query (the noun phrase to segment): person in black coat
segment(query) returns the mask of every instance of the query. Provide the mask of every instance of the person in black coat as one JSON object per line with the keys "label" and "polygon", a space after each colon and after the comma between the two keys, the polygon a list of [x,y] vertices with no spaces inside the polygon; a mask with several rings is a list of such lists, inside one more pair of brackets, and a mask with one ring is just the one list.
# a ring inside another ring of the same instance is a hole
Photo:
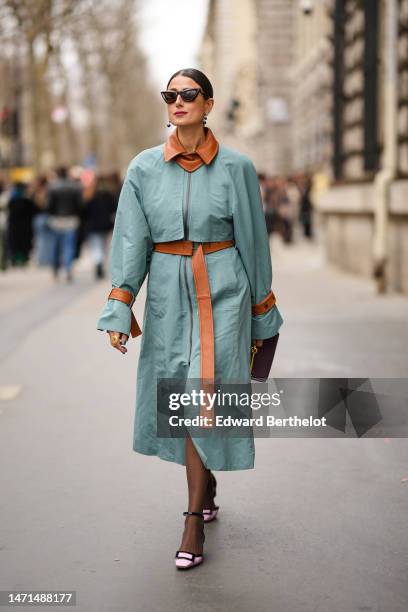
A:
{"label": "person in black coat", "polygon": [[117,189],[113,190],[108,177],[102,176],[98,176],[93,196],[88,201],[84,213],[84,229],[86,237],[89,241],[94,261],[95,269],[95,277],[98,279],[105,277],[104,263],[107,249],[107,243],[109,234],[113,227],[118,198]]}
{"label": "person in black coat", "polygon": [[26,195],[27,184],[19,182],[14,185],[8,205],[7,236],[7,244],[8,256],[13,266],[20,265],[27,265],[33,244],[33,218],[36,212],[35,202]]}
{"label": "person in black coat", "polygon": [[303,227],[303,232],[305,237],[309,239],[313,238],[313,228],[312,224],[313,212],[313,207],[311,199],[312,180],[310,176],[307,176],[305,185],[301,201],[300,212],[300,221]]}
{"label": "person in black coat", "polygon": [[72,271],[77,245],[78,230],[80,223],[83,206],[82,190],[80,186],[74,181],[69,178],[67,169],[64,167],[57,168],[57,179],[50,184],[48,190],[46,208],[48,215],[48,225],[52,232],[52,264],[55,278],[57,278],[61,263],[65,266],[68,281],[73,281]]}

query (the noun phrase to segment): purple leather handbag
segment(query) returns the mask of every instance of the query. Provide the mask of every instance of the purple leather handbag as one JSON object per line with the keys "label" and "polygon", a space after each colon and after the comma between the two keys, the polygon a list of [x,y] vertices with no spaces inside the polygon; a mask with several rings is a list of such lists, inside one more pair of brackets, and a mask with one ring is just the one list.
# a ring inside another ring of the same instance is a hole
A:
{"label": "purple leather handbag", "polygon": [[263,340],[262,346],[252,345],[251,350],[251,378],[264,383],[268,378],[274,357],[279,336],[279,332],[275,336]]}

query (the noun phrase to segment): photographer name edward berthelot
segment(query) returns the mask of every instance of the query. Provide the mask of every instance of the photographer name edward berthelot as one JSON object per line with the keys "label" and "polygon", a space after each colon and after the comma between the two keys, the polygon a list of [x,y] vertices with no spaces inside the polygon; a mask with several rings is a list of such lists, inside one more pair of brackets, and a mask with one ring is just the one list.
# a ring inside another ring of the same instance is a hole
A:
{"label": "photographer name edward berthelot", "polygon": [[[327,427],[326,417],[303,417],[293,416],[282,418],[278,418],[273,415],[260,415],[256,417],[247,418],[217,415],[215,418],[215,427],[245,427],[254,426],[261,427],[265,426],[272,427]],[[198,415],[192,418],[180,417],[176,415],[169,416],[169,425],[173,427],[204,427],[213,426],[213,418],[206,416]]]}

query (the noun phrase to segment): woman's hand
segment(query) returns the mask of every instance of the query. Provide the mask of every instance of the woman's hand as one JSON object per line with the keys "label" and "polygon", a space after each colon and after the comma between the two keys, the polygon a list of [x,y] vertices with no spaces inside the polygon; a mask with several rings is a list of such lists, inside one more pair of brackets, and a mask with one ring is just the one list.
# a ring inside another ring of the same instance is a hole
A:
{"label": "woman's hand", "polygon": [[263,340],[261,339],[253,339],[252,341],[252,345],[255,345],[259,347],[262,346],[263,342]]}
{"label": "woman's hand", "polygon": [[108,331],[110,339],[111,346],[118,350],[124,355],[127,351],[127,347],[126,349],[125,345],[129,337],[126,334],[118,332],[112,331]]}

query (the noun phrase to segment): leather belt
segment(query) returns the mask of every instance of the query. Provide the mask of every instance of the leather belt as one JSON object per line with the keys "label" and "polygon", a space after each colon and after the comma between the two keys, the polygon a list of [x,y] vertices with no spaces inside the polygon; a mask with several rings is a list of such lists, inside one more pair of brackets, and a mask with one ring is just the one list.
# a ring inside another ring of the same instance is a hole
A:
{"label": "leather belt", "polygon": [[[206,393],[214,393],[215,371],[215,361],[214,328],[210,287],[204,254],[213,252],[234,246],[235,241],[232,239],[223,241],[203,242],[195,242],[187,240],[154,243],[154,251],[192,257],[192,269],[196,292],[200,330],[200,371],[201,389]],[[207,408],[208,403],[205,399],[200,405],[200,417],[206,417],[201,427],[212,427],[214,423],[214,409]]]}
{"label": "leather belt", "polygon": [[[129,305],[131,310],[135,300],[135,296],[133,294],[126,290],[114,287],[113,287],[108,295],[108,299],[114,299],[125,303]],[[140,336],[142,332],[140,328],[134,314],[132,309],[131,312],[131,333],[132,337]]]}
{"label": "leather belt", "polygon": [[[235,245],[235,240],[231,239],[226,241],[196,242],[188,240],[182,240],[154,243],[154,250],[163,253],[174,254],[192,257],[192,269],[196,292],[198,308],[200,331],[200,369],[201,389],[209,393],[214,393],[215,371],[215,359],[214,330],[210,287],[204,254],[214,252]],[[271,290],[261,302],[252,305],[252,314],[257,315],[261,314],[272,308],[276,301],[275,294]],[[107,299],[116,299],[128,304],[131,309],[136,298],[129,291],[113,287]],[[214,410],[207,409],[207,401],[200,405],[200,416],[207,416],[207,423],[201,426],[211,428],[214,424]],[[131,311],[131,334],[134,338],[142,333],[142,332],[135,318],[133,311]]]}
{"label": "leather belt", "polygon": [[262,314],[270,309],[276,302],[276,297],[272,290],[271,290],[265,298],[258,303],[252,305],[252,315],[258,315]]}

